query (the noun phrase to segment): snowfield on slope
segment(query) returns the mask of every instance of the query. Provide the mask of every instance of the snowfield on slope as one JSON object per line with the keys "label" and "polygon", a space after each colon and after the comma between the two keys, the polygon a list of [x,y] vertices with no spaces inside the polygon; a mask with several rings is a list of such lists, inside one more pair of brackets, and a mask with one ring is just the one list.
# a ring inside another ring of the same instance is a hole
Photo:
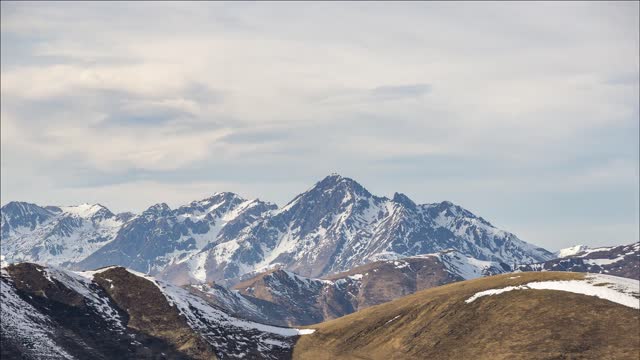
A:
{"label": "snowfield on slope", "polygon": [[552,290],[563,291],[597,297],[636,309],[640,309],[640,283],[636,280],[600,274],[595,274],[591,275],[587,275],[584,280],[567,280],[533,282],[517,286],[508,286],[503,288],[486,290],[477,293],[464,301],[470,303],[482,297],[497,295],[509,291],[530,289],[539,290]]}

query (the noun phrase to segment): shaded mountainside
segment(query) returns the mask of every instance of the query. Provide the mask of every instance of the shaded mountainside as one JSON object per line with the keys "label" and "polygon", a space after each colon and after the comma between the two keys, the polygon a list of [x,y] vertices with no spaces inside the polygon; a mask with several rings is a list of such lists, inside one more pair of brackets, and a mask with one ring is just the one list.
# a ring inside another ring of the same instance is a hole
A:
{"label": "shaded mountainside", "polygon": [[282,269],[270,270],[238,283],[235,287],[246,299],[259,299],[272,303],[280,308],[276,315],[286,314],[284,325],[305,325],[316,323],[346,315],[373,305],[377,305],[425,289],[457,281],[506,272],[507,268],[503,268],[497,263],[473,259],[454,251],[440,253],[393,260],[382,260],[355,268],[347,272],[336,274],[323,279],[303,277]]}
{"label": "shaded mountainside", "polygon": [[629,245],[589,249],[585,247],[576,247],[573,254],[565,257],[540,263],[516,266],[515,271],[569,271],[578,272],[599,273],[612,275],[640,280],[640,243],[636,243]]}
{"label": "shaded mountainside", "polygon": [[[300,338],[294,350],[294,359],[526,359],[638,359],[640,355],[640,313],[637,308],[640,296],[637,283],[632,280],[594,275],[563,272],[542,272],[499,275],[446,285],[426,290],[334,320],[312,326],[317,332]],[[597,297],[567,291],[543,290],[554,286],[576,291],[609,291],[626,300],[627,306]],[[615,290],[618,283],[623,283],[626,293]],[[586,280],[585,276],[595,276],[600,278]]]}
{"label": "shaded mountainside", "polygon": [[101,205],[83,205],[72,207],[41,207],[33,204],[13,202],[2,207],[2,254],[8,262],[27,261],[59,265],[75,270],[93,269],[101,266],[118,265],[159,277],[177,284],[216,282],[229,285],[238,281],[243,275],[261,271],[276,266],[309,277],[321,277],[337,273],[384,258],[398,258],[453,249],[477,259],[511,264],[525,264],[550,260],[554,254],[522,241],[512,234],[496,228],[486,220],[459,206],[446,201],[432,204],[416,204],[405,195],[397,193],[391,198],[375,196],[354,180],[331,174],[281,208],[258,200],[246,200],[233,193],[223,193],[173,209],[165,204],[154,205],[138,215],[126,214],[115,215]]}
{"label": "shaded mountainside", "polygon": [[97,271],[79,273],[27,263],[3,267],[1,276],[2,316],[1,338],[3,359],[21,358],[26,359],[138,359],[142,358],[195,359],[223,359],[243,357],[267,359],[290,359],[291,349],[300,334],[300,330],[265,325],[237,318],[183,289],[151,279],[119,267],[104,268]]}

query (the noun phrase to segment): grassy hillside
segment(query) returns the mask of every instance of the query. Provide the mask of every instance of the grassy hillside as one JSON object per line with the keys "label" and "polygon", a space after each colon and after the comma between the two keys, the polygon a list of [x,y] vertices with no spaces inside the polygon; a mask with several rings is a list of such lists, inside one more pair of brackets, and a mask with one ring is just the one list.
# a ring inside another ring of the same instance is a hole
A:
{"label": "grassy hillside", "polygon": [[519,290],[480,298],[470,303],[464,301],[476,293],[488,289],[519,285],[534,281],[583,279],[585,275],[577,273],[544,272],[534,273],[507,274],[456,283],[426,290],[334,320],[310,327],[318,330],[314,334],[301,337],[294,350],[293,359],[556,359],[640,359],[640,319],[638,310],[595,297],[561,291],[543,290]]}

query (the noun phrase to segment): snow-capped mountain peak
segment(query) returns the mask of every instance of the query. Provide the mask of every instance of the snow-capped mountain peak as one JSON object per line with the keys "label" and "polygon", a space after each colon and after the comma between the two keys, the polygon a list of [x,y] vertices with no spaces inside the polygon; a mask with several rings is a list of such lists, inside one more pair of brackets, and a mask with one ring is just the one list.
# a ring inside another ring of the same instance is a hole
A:
{"label": "snow-capped mountain peak", "polygon": [[117,264],[139,271],[166,277],[178,282],[235,281],[244,274],[275,266],[309,277],[321,277],[371,262],[382,254],[399,257],[433,253],[452,248],[467,256],[483,261],[523,264],[544,261],[554,257],[551,253],[524,242],[511,233],[498,229],[482,218],[459,206],[447,201],[430,204],[417,204],[404,194],[396,193],[391,198],[375,196],[353,179],[332,173],[279,209],[276,205],[257,200],[247,200],[233,193],[221,192],[173,209],[163,202],[153,205],[137,216],[126,214],[115,215],[100,205],[83,204],[73,207],[41,207],[31,204],[7,204],[2,211],[2,254],[10,261],[37,261],[55,264],[66,264],[81,269]]}
{"label": "snow-capped mountain peak", "polygon": [[319,277],[346,270],[372,261],[379,254],[386,253],[401,257],[436,252],[451,248],[482,261],[494,261],[512,264],[550,259],[553,254],[522,241],[512,234],[493,227],[490,223],[459,206],[449,202],[418,205],[404,194],[396,193],[392,199],[373,195],[362,186],[352,179],[333,174],[323,179],[282,208],[267,215],[251,226],[246,227],[234,237],[226,237],[207,249],[207,254],[198,255],[198,267],[204,269],[199,274],[207,274],[206,280],[222,281],[276,265],[308,277]]}
{"label": "snow-capped mountain peak", "polygon": [[96,220],[97,221],[106,219],[115,216],[109,209],[100,204],[91,204],[85,203],[80,205],[72,206],[67,206],[59,207],[61,211],[65,214],[79,218]]}
{"label": "snow-capped mountain peak", "polygon": [[112,240],[124,221],[122,217],[118,217],[105,207],[99,204],[83,204],[75,206],[53,207],[55,206],[41,207],[33,204],[21,203],[9,203],[2,208],[2,251],[8,262],[27,261],[33,261],[57,265],[64,264],[69,264],[82,259]]}

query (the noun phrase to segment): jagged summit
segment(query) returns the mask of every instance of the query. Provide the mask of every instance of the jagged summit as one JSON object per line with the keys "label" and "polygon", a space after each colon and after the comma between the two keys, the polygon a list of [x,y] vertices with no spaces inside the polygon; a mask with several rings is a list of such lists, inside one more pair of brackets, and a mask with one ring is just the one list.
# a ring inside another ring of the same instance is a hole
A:
{"label": "jagged summit", "polygon": [[157,203],[144,210],[142,214],[143,216],[147,215],[160,216],[168,214],[171,210],[171,208],[165,203]]}
{"label": "jagged summit", "polygon": [[409,208],[414,209],[416,208],[416,204],[407,196],[404,194],[396,192],[393,197],[392,200],[397,203],[401,204]]}
{"label": "jagged summit", "polygon": [[353,179],[333,173],[320,180],[311,188],[297,196],[279,211],[285,212],[295,207],[296,204],[303,202],[312,202],[320,204],[326,204],[348,202],[360,198],[372,196],[365,188]]}
{"label": "jagged summit", "polygon": [[245,201],[246,199],[239,195],[235,193],[231,192],[215,192],[210,196],[201,200],[191,202],[191,204],[198,203],[216,203],[222,201],[238,200]]}

